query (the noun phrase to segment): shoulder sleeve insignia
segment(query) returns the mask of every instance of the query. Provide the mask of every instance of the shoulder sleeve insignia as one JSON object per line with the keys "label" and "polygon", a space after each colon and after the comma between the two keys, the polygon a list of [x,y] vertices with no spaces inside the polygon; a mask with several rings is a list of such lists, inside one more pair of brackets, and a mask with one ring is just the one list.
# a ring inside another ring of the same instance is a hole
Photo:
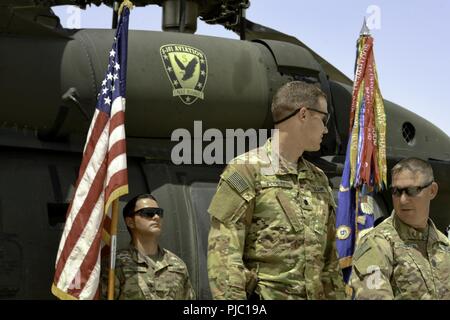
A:
{"label": "shoulder sleeve insignia", "polygon": [[241,175],[237,172],[233,172],[226,180],[238,193],[242,194],[245,190],[249,189],[249,185],[248,184]]}

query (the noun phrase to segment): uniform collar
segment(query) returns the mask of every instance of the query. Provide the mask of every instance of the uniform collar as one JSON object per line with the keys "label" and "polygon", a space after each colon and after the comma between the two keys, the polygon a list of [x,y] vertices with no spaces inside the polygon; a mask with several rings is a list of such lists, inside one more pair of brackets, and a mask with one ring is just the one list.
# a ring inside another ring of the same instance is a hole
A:
{"label": "uniform collar", "polygon": [[405,223],[395,214],[395,209],[392,213],[393,219],[393,223],[395,228],[399,234],[402,239],[407,240],[429,240],[434,242],[439,240],[438,232],[433,222],[429,218],[428,221],[427,228],[423,231],[416,230],[416,229]]}
{"label": "uniform collar", "polygon": [[158,264],[158,262],[163,262],[167,259],[166,258],[165,250],[163,249],[158,245],[158,253],[155,259],[155,257],[146,256],[139,252],[136,248],[131,242],[129,245],[129,251],[130,249],[132,259],[137,263],[140,264],[144,263],[148,266]]}
{"label": "uniform collar", "polygon": [[434,223],[431,219],[428,219],[429,227],[430,231],[429,236],[429,241],[433,243],[435,242],[439,242],[447,246],[449,246],[450,245],[448,239],[440,232],[439,232]]}
{"label": "uniform collar", "polygon": [[309,177],[307,172],[310,171],[303,157],[299,158],[296,165],[287,161],[284,157],[272,150],[272,140],[270,137],[266,142],[264,146],[264,150],[266,151],[268,157],[271,164],[278,160],[279,165],[278,169],[275,174],[280,175],[294,174],[299,176],[300,179]]}

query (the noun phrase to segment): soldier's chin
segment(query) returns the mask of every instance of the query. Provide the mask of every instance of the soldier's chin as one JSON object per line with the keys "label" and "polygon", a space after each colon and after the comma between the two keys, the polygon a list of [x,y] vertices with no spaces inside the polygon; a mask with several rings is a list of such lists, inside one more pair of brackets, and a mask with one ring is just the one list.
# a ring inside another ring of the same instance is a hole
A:
{"label": "soldier's chin", "polygon": [[311,152],[315,152],[320,150],[320,143],[319,145],[307,148],[305,151]]}
{"label": "soldier's chin", "polygon": [[161,233],[161,228],[159,227],[154,227],[150,229],[150,233],[155,236],[159,236]]}

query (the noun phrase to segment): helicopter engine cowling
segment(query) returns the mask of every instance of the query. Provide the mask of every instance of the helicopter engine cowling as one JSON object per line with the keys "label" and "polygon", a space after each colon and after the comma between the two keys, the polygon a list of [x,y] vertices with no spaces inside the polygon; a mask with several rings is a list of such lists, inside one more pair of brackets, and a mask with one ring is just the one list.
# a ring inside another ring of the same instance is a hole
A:
{"label": "helicopter engine cowling", "polygon": [[[284,82],[293,78],[292,73],[310,75],[317,74],[321,69],[312,56],[303,48],[291,44],[279,42],[280,48],[275,49],[277,41],[271,41],[271,49],[267,44],[195,35],[166,32],[130,31],[128,55],[126,126],[128,136],[151,138],[168,138],[176,128],[192,129],[194,119],[203,121],[203,129],[214,128],[221,130],[228,128],[267,128],[271,127],[270,102],[274,91]],[[26,127],[41,131],[50,130],[58,125],[58,136],[86,133],[96,102],[96,98],[104,78],[114,30],[79,30],[74,32],[70,40],[49,38],[32,41],[26,38],[8,38],[1,40],[0,49],[4,58],[1,62],[0,88],[2,96],[13,103],[0,110],[0,116],[4,126]],[[196,65],[195,70],[186,81],[187,66],[196,50],[205,56],[204,66]],[[176,96],[174,80],[178,81],[178,86],[198,85],[195,96]],[[165,64],[160,47],[173,45],[173,49],[178,50],[170,59],[172,64]],[[75,89],[78,106],[62,98],[71,88]],[[169,79],[168,68],[176,69],[175,78]],[[22,75],[9,79],[8,74],[18,72]],[[34,113],[33,119],[23,117],[23,113]],[[60,116],[62,106],[66,109],[65,116]],[[186,45],[194,51],[184,52]],[[199,79],[199,72],[205,73],[203,79]],[[289,54],[277,54],[285,49]],[[175,55],[181,65],[174,62]]]}

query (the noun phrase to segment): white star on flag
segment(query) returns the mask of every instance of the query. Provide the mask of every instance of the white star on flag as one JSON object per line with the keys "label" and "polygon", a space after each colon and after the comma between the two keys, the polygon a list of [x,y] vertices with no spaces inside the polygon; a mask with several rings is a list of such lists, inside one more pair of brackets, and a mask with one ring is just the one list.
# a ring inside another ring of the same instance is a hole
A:
{"label": "white star on flag", "polygon": [[111,103],[111,99],[108,97],[104,98],[105,105],[106,104],[110,105]]}

